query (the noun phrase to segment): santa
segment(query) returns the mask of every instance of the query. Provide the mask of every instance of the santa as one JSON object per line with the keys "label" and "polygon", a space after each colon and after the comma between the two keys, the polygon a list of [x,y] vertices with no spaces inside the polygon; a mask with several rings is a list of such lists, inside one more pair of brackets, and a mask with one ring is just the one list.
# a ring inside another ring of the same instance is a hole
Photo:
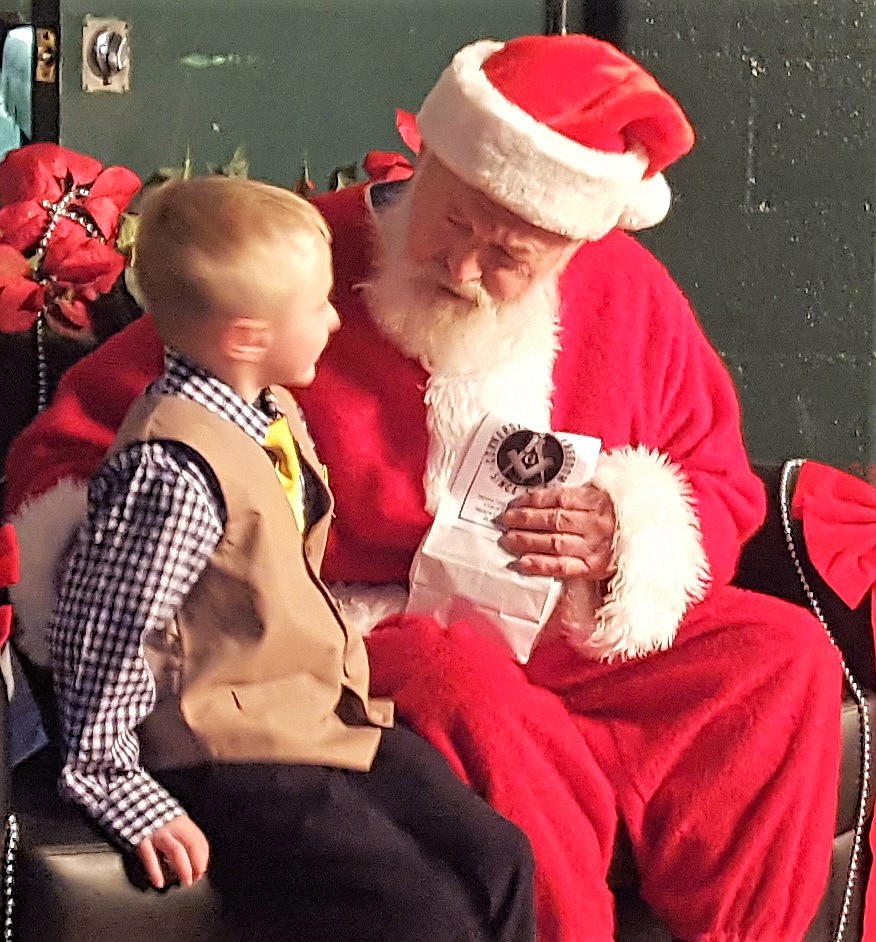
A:
{"label": "santa", "polygon": [[[539,938],[550,942],[609,942],[614,934],[613,901],[605,879],[621,821],[635,852],[644,897],[679,939],[701,942],[793,942],[804,937],[826,886],[834,829],[839,757],[840,663],[819,622],[800,608],[730,586],[742,546],[763,521],[765,497],[745,455],[736,390],[683,294],[660,263],[627,232],[659,223],[671,202],[662,171],[691,148],[695,136],[680,106],[643,68],[613,47],[581,35],[476,42],[457,53],[416,115],[423,149],[411,179],[352,187],[315,198],[334,231],[335,302],[344,325],[322,359],[316,382],[299,397],[336,497],[336,521],[323,572],[348,614],[368,634],[375,692],[395,696],[400,714],[444,752],[455,771],[528,834],[536,854]],[[520,572],[556,576],[565,586],[556,610],[526,665],[469,626],[403,613],[409,567],[465,442],[486,411],[526,425],[598,436],[604,446],[591,484],[534,491],[504,512],[502,542]],[[102,456],[130,402],[161,370],[162,350],[147,315],[67,372],[49,409],[18,439],[8,459],[7,508],[22,543],[22,582],[15,594],[23,647],[40,656],[56,560],[84,507],[84,483]]]}

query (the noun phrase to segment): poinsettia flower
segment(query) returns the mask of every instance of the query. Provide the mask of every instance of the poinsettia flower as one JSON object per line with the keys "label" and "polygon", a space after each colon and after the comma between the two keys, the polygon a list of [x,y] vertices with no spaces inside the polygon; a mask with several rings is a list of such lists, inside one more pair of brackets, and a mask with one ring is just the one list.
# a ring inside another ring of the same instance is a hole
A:
{"label": "poinsettia flower", "polygon": [[88,195],[74,197],[69,206],[83,212],[93,220],[105,238],[112,239],[117,230],[119,216],[141,186],[139,178],[128,168],[115,166],[104,169],[100,162],[57,145],[40,143],[28,145],[11,151],[0,163],[0,231],[4,240],[24,251],[35,248],[44,232],[51,213],[42,203],[57,204],[72,187],[90,187]]}
{"label": "poinsettia flower", "polygon": [[[124,210],[141,187],[139,177],[127,168],[115,166],[104,169],[100,161],[54,144],[40,142],[12,150],[0,163],[0,294],[0,331],[28,330],[40,312],[67,331],[79,331],[91,328],[87,303],[110,291],[124,270],[125,258],[114,246]],[[63,216],[52,209],[68,196]],[[87,195],[73,192],[79,188],[89,189]],[[54,225],[47,241],[45,237],[54,218]]]}
{"label": "poinsettia flower", "polygon": [[[120,215],[133,196],[140,188],[140,180],[131,172],[126,170],[123,174],[111,172],[125,168],[111,168],[99,177],[88,196],[75,198],[69,205],[70,209],[80,212],[95,223],[104,239],[112,240],[117,233]],[[50,210],[43,206],[43,198],[37,198],[9,204],[0,208],[0,236],[6,242],[14,245],[22,251],[34,249],[44,234],[50,216]],[[88,237],[83,227],[73,220],[62,218],[57,221],[60,229],[66,228],[79,230],[84,238]],[[114,192],[108,192],[107,187],[119,186]],[[60,197],[49,202],[56,203]]]}

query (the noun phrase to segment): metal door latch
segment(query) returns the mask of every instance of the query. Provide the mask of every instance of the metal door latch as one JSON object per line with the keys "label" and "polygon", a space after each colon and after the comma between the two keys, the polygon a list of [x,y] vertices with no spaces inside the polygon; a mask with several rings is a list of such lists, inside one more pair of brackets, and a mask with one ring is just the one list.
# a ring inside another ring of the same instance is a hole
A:
{"label": "metal door latch", "polygon": [[130,65],[129,24],[123,20],[98,18],[89,15],[85,19],[83,27],[82,64],[82,75],[83,89],[88,92],[106,91],[111,92],[127,92],[130,86]]}

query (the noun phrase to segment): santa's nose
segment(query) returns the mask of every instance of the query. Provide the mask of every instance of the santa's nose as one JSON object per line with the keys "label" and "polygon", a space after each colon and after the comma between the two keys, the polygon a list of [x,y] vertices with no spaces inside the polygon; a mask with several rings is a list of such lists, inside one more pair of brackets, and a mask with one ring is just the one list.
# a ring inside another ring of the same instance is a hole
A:
{"label": "santa's nose", "polygon": [[446,263],[449,274],[455,283],[462,284],[469,282],[477,282],[481,280],[483,272],[477,252],[473,249],[454,251],[447,256]]}

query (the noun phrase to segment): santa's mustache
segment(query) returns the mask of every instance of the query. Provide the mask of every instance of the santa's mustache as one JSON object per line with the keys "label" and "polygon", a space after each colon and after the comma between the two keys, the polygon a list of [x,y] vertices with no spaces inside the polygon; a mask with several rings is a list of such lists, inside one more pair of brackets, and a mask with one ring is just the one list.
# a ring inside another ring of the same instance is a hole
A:
{"label": "santa's mustache", "polygon": [[[458,282],[448,278],[446,270],[442,266],[434,265],[417,267],[411,266],[409,272],[410,280],[419,284],[424,291],[434,293],[436,288],[458,300],[466,303],[479,310],[485,310],[498,304],[480,279],[473,279],[462,282]],[[463,309],[457,313],[464,313]]]}

